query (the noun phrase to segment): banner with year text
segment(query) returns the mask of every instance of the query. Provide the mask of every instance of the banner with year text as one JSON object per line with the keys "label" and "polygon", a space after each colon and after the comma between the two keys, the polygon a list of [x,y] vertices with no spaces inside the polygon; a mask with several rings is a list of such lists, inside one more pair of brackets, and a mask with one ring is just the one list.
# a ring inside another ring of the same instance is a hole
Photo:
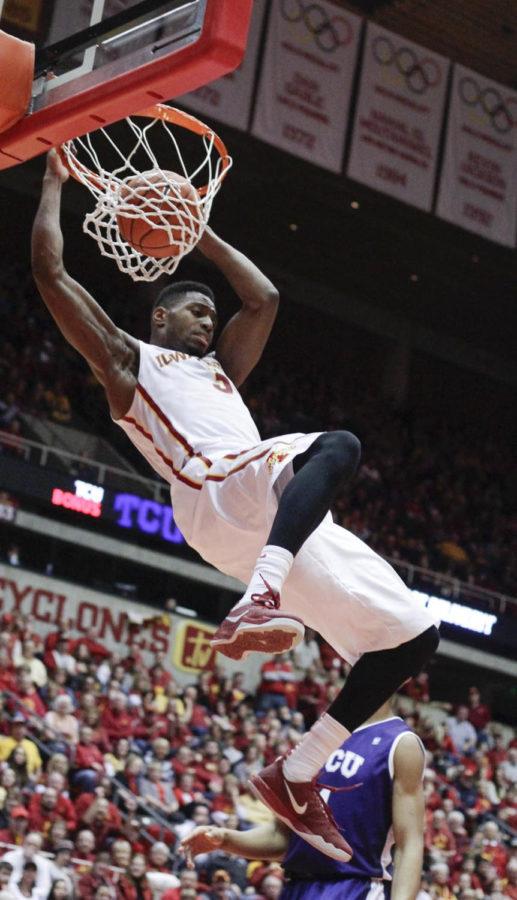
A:
{"label": "banner with year text", "polygon": [[251,102],[254,88],[258,52],[265,10],[265,0],[254,0],[252,17],[245,55],[242,63],[236,70],[213,82],[209,83],[194,91],[177,98],[178,102],[203,117],[211,118],[242,130],[246,130],[249,122]]}
{"label": "banner with year text", "polygon": [[436,213],[444,219],[499,243],[511,247],[515,246],[517,211],[517,93],[458,64],[455,68],[444,159]]}
{"label": "banner with year text", "polygon": [[345,136],[361,28],[361,18],[325,0],[314,2],[307,0],[275,0],[271,7],[266,46],[252,131],[255,136],[277,147],[334,172],[341,172]]}
{"label": "banner with year text", "polygon": [[449,61],[439,55],[369,22],[366,38],[361,79],[348,172],[349,177],[423,210],[430,211],[432,204],[439,142],[447,84]]}

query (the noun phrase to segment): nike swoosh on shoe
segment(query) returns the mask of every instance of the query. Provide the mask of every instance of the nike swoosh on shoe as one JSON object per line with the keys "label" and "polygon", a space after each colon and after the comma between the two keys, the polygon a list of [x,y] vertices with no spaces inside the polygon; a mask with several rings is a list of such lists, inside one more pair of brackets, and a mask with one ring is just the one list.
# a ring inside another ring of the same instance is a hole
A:
{"label": "nike swoosh on shoe", "polygon": [[294,810],[297,815],[304,815],[307,810],[308,804],[306,801],[303,805],[298,804],[287,782],[284,777],[284,785],[290,800],[292,806]]}

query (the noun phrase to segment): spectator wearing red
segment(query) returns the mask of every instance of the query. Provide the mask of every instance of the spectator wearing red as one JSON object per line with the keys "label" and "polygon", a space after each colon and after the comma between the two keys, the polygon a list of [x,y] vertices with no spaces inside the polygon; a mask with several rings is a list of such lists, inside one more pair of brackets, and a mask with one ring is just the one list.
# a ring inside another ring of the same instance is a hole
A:
{"label": "spectator wearing red", "polygon": [[146,871],[147,867],[145,857],[141,854],[136,854],[131,861],[126,873],[120,876],[116,885],[116,896],[117,900],[153,900],[153,895],[146,876]]}
{"label": "spectator wearing red", "polygon": [[7,648],[3,647],[0,650],[0,692],[7,691],[16,692],[16,676],[15,669],[13,665]]}
{"label": "spectator wearing red", "polygon": [[494,746],[488,751],[488,757],[494,771],[495,771],[502,762],[507,759],[508,754],[507,749],[507,744],[503,733],[495,730],[494,729],[493,736]]}
{"label": "spectator wearing red", "polygon": [[479,689],[473,685],[468,692],[468,719],[477,732],[483,732],[490,721],[492,717],[491,710],[489,706],[481,702],[481,697]]}
{"label": "spectator wearing red", "polygon": [[179,780],[177,785],[173,790],[174,795],[180,808],[187,806],[194,802],[204,802],[205,798],[202,792],[196,790],[194,784],[194,775],[189,772],[185,772],[179,776]]}
{"label": "spectator wearing red", "polygon": [[98,746],[93,742],[93,731],[88,725],[84,725],[80,728],[79,737],[79,742],[76,747],[74,758],[74,772],[72,778],[74,787],[82,792],[89,793],[93,793],[100,777],[104,774],[104,758],[102,753]]}
{"label": "spectator wearing red", "polygon": [[427,828],[425,834],[425,847],[431,858],[437,862],[446,862],[451,857],[453,857],[456,851],[456,843],[451,831],[447,823],[445,812],[441,809],[436,809],[432,815],[431,823]]}
{"label": "spectator wearing red", "polygon": [[487,821],[482,826],[480,832],[474,836],[473,845],[478,847],[482,859],[494,866],[499,877],[503,877],[505,873],[508,860],[508,852],[502,842],[500,830],[496,822],[492,821]]}
{"label": "spectator wearing red", "polygon": [[22,714],[26,719],[30,718],[31,712],[42,719],[46,713],[46,708],[33,684],[29,667],[22,665],[16,669],[16,687],[14,692],[17,698],[21,701],[21,705],[17,706],[16,710]]}
{"label": "spectator wearing red", "polygon": [[[75,804],[77,816],[80,824],[85,826],[94,834],[96,850],[104,849],[108,841],[120,834],[121,824],[120,812],[106,797],[87,794],[81,794]],[[97,791],[102,790],[97,787]]]}
{"label": "spectator wearing red", "polygon": [[176,779],[185,772],[190,772],[195,773],[196,763],[193,750],[188,746],[181,746],[178,750],[172,761],[172,766]]}
{"label": "spectator wearing red", "polygon": [[425,672],[421,672],[415,677],[408,680],[403,687],[401,692],[410,698],[415,703],[428,703],[430,699],[429,682],[429,675]]}
{"label": "spectator wearing red", "polygon": [[77,664],[75,658],[69,651],[70,640],[64,632],[59,632],[48,636],[45,642],[45,649],[43,661],[49,673],[54,673],[58,670],[65,670],[69,676],[76,674]]}
{"label": "spectator wearing red", "polygon": [[202,751],[202,757],[195,763],[195,770],[196,786],[199,786],[201,790],[205,790],[211,780],[218,774],[221,757],[220,749],[217,741],[208,739]]}
{"label": "spectator wearing red", "polygon": [[109,742],[112,744],[120,738],[130,738],[132,735],[135,721],[128,709],[128,701],[126,696],[120,691],[113,691],[109,698],[108,703],[101,716],[101,725],[105,729]]}
{"label": "spectator wearing red", "polygon": [[[93,854],[92,866],[85,867],[76,868],[76,876],[78,874],[77,893],[81,900],[114,900],[114,893],[111,882],[109,866],[108,867],[109,859],[104,859],[104,854],[99,854],[98,858]],[[84,872],[80,870],[84,868]]]}
{"label": "spectator wearing red", "polygon": [[206,707],[198,702],[198,691],[197,687],[193,685],[189,685],[184,692],[185,714],[184,712],[183,720],[193,734],[201,737],[207,734],[211,726],[211,720]]}
{"label": "spectator wearing red", "polygon": [[52,787],[48,787],[41,793],[33,793],[29,803],[29,829],[47,835],[52,824],[57,820],[62,820],[66,823],[67,831],[72,833],[75,829],[77,824],[76,813],[72,802],[62,794],[58,795],[57,791]]}
{"label": "spectator wearing red", "polygon": [[318,679],[316,666],[312,665],[306,671],[304,677],[298,684],[298,702],[297,707],[303,714],[306,727],[308,730],[321,715],[325,708],[325,685]]}
{"label": "spectator wearing red", "polygon": [[502,820],[505,824],[515,832],[517,832],[517,784],[514,784],[509,788],[501,802],[498,811],[498,818]]}
{"label": "spectator wearing red", "polygon": [[[12,844],[17,846],[21,846],[29,829],[29,811],[24,807],[19,805],[11,808],[9,816],[9,823],[7,828],[0,830],[0,842],[4,844]],[[0,851],[3,852],[3,847]]]}
{"label": "spectator wearing red", "polygon": [[287,653],[277,654],[272,660],[263,664],[261,668],[261,680],[258,691],[260,696],[260,708],[264,711],[271,709],[276,709],[285,704],[292,708],[296,705],[297,689],[297,676]]}

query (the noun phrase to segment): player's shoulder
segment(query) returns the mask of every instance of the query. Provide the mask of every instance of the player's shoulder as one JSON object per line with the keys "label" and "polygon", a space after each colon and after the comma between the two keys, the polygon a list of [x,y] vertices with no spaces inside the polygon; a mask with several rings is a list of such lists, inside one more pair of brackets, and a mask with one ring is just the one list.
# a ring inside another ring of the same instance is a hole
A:
{"label": "player's shoulder", "polygon": [[425,763],[425,749],[419,737],[412,730],[408,729],[400,732],[394,742],[393,751],[393,776],[395,779],[408,778],[422,779]]}

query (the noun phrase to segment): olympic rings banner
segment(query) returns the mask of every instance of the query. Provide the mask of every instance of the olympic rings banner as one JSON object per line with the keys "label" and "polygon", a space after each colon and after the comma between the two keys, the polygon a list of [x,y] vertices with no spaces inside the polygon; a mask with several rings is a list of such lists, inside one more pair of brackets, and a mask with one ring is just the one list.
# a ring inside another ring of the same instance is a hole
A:
{"label": "olympic rings banner", "polygon": [[455,68],[448,123],[445,153],[436,214],[442,218],[506,246],[515,246],[517,211],[517,93],[457,64]]}
{"label": "olympic rings banner", "polygon": [[252,131],[260,139],[333,172],[341,172],[350,101],[362,23],[359,17],[324,0],[275,0],[271,7],[264,59]]}
{"label": "olympic rings banner", "polygon": [[177,99],[179,103],[209,119],[211,118],[242,130],[247,130],[250,113],[251,101],[254,88],[258,52],[265,10],[265,0],[254,0],[252,17],[247,47],[243,61],[236,70],[223,77]]}
{"label": "olympic rings banner", "polygon": [[353,138],[348,167],[349,177],[426,211],[431,210],[436,172],[438,149],[448,77],[449,61],[435,53],[369,22],[367,33]]}

